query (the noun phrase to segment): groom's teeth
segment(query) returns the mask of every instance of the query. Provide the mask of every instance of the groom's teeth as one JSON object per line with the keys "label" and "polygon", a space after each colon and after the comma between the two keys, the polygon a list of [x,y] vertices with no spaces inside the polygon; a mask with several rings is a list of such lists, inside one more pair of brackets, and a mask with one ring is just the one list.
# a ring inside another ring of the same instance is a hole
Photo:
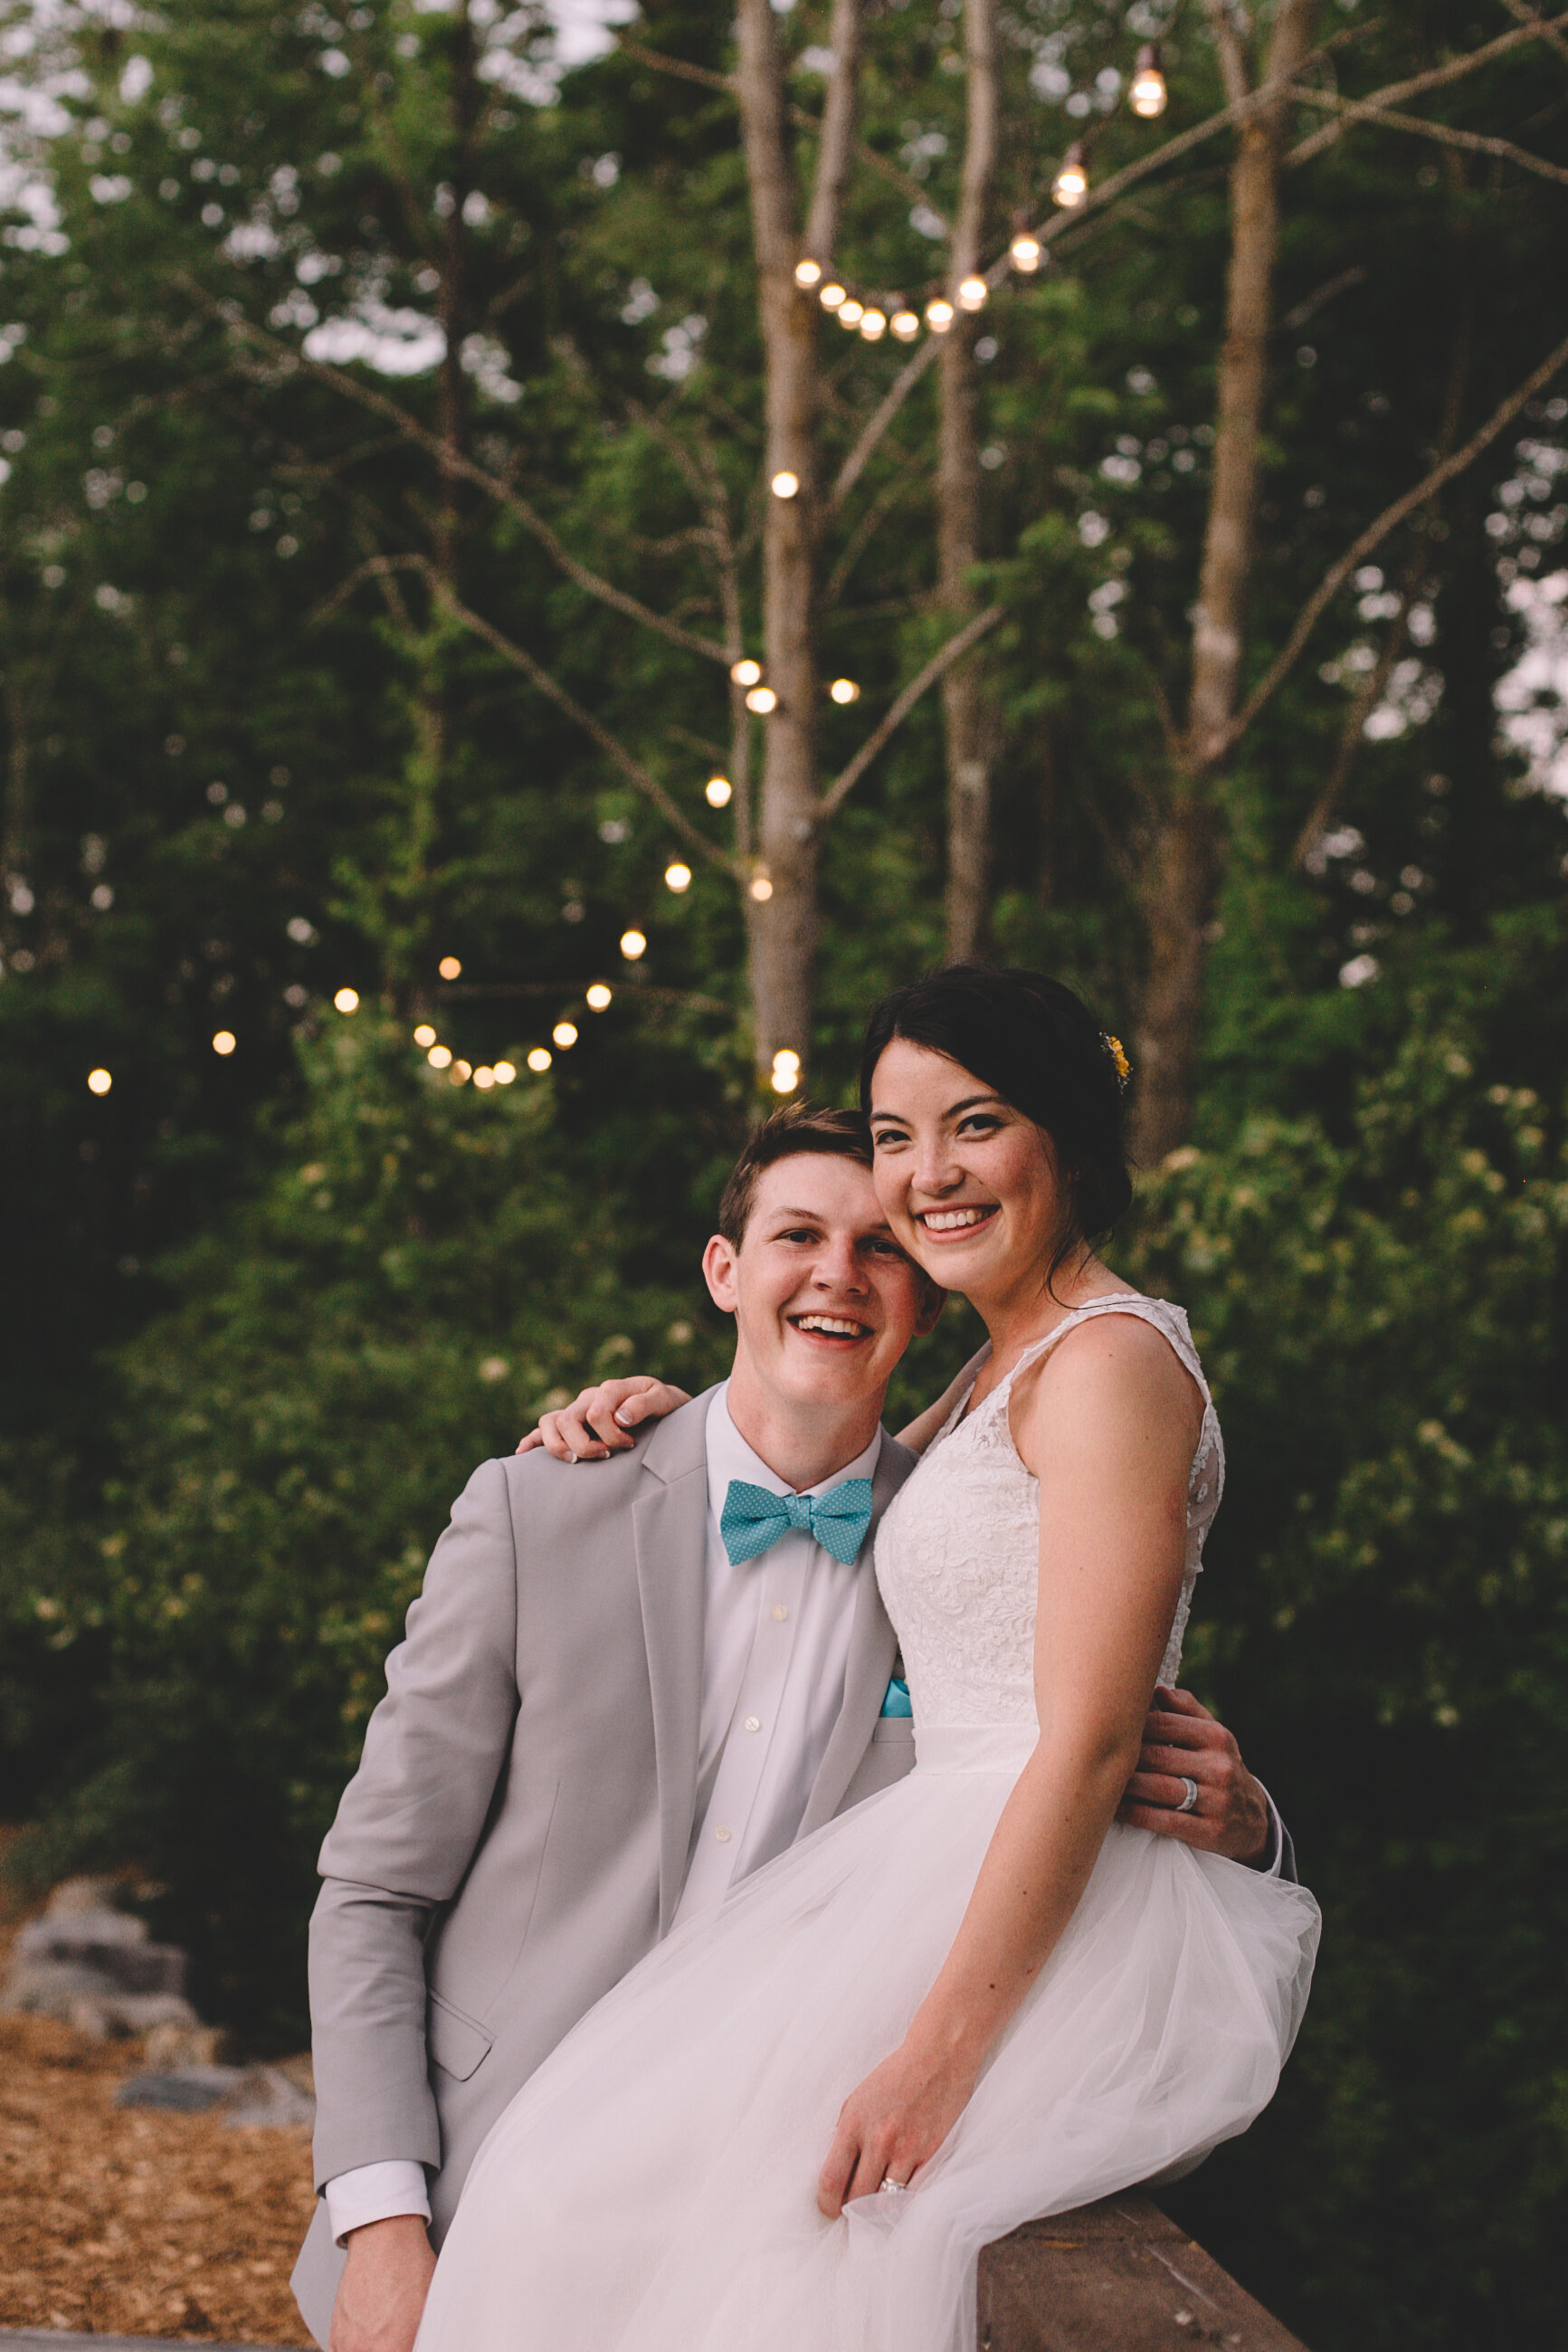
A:
{"label": "groom's teeth", "polygon": [[798,1328],[818,1330],[838,1336],[861,1337],[863,1328],[857,1323],[849,1320],[821,1316],[810,1316],[798,1318]]}
{"label": "groom's teeth", "polygon": [[929,1230],[948,1231],[978,1224],[991,1213],[988,1210],[977,1208],[957,1210],[943,1213],[925,1213],[922,1221]]}

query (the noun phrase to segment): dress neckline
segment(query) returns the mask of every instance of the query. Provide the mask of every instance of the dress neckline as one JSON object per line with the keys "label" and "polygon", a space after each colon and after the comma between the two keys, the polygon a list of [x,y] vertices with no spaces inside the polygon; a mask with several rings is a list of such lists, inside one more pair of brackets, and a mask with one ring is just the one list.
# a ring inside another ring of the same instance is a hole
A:
{"label": "dress neckline", "polygon": [[[974,1411],[981,1412],[1008,1391],[1018,1373],[1053,1344],[1079,1319],[1098,1310],[1135,1301],[1139,1306],[1157,1304],[1145,1294],[1128,1290],[1097,1296],[1065,1314],[1060,1322],[1036,1341],[1028,1344],[1011,1368]],[[957,1401],[937,1437],[946,1436],[970,1418],[970,1403],[979,1374]]]}

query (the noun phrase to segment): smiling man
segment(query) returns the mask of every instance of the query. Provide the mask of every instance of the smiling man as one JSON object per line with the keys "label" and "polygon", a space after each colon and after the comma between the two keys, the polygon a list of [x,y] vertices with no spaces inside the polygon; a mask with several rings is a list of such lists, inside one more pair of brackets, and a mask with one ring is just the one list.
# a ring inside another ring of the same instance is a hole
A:
{"label": "smiling man", "polygon": [[871,1570],[871,1534],[915,1459],[878,1425],[888,1379],[913,1335],[933,1326],[942,1301],[889,1234],[870,1180],[870,1141],[856,1114],[782,1111],[755,1136],[730,1179],[702,1265],[712,1297],[737,1326],[731,1377],[592,1475],[537,1452],[481,1465],[438,1543],[323,1853],[309,1950],[321,2202],[293,2280],[305,2321],[329,2352],[409,2352],[440,2242],[479,2143],[521,2084],[577,2020],[673,1926],[719,1904],[730,1885],[839,1811],[889,1784],[913,1762],[912,1726],[892,1684],[896,1645]]}

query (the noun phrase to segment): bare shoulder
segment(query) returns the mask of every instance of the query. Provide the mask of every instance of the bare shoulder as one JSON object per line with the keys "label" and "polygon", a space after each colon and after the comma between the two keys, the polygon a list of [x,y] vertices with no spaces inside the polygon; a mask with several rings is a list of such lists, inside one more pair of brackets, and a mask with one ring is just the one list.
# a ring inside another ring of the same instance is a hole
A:
{"label": "bare shoulder", "polygon": [[1026,1462],[1035,1454],[1060,1445],[1118,1448],[1134,1437],[1168,1438],[1189,1461],[1197,1442],[1205,1405],[1197,1385],[1160,1328],[1134,1313],[1110,1312],[1089,1318],[1071,1331],[1037,1364],[1028,1367],[1015,1385],[1010,1419],[1014,1439]]}

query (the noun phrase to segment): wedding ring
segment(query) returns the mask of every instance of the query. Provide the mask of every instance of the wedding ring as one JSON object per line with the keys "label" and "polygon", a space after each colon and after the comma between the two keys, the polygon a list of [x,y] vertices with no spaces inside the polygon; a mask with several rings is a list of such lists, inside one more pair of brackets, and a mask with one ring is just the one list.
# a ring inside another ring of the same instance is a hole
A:
{"label": "wedding ring", "polygon": [[880,2185],[881,2193],[906,2194],[908,2183],[894,2180],[885,2177]]}
{"label": "wedding ring", "polygon": [[1183,1799],[1176,1810],[1182,1813],[1191,1813],[1195,1811],[1198,1801],[1199,1790],[1198,1782],[1188,1777],[1180,1776],[1184,1791]]}

